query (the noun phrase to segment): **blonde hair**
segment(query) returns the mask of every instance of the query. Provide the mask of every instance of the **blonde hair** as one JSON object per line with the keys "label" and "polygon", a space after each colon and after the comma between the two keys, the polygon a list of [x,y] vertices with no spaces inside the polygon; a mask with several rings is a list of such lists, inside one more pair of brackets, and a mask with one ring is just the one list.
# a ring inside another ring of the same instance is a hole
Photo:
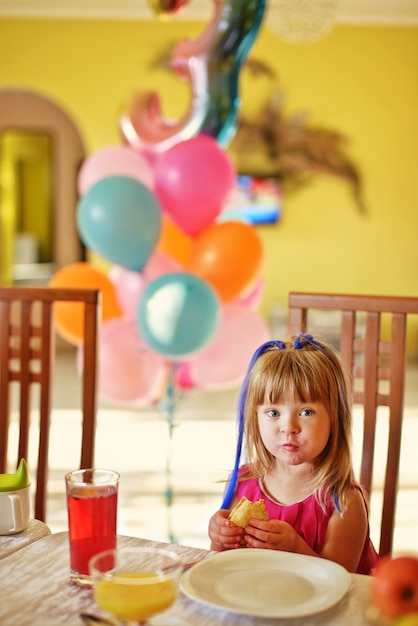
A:
{"label": "blonde hair", "polygon": [[[322,506],[331,501],[340,513],[344,512],[353,480],[352,465],[351,440],[352,422],[346,375],[339,359],[331,346],[314,340],[310,336],[302,336],[302,341],[297,340],[293,343],[270,342],[253,363],[248,372],[242,401],[243,415],[243,438],[249,470],[242,475],[239,480],[251,477],[262,477],[273,467],[274,458],[264,445],[260,436],[257,413],[258,406],[264,404],[276,404],[288,399],[297,399],[303,402],[320,402],[326,407],[330,418],[330,435],[325,448],[315,461],[311,478],[311,486]],[[310,341],[304,341],[305,337]]]}

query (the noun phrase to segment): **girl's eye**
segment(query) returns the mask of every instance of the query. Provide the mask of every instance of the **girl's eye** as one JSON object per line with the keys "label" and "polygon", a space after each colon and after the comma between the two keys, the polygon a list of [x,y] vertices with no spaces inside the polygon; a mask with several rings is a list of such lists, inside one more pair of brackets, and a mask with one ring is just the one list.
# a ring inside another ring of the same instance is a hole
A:
{"label": "girl's eye", "polygon": [[309,409],[303,409],[301,412],[301,416],[308,417],[313,415],[313,410]]}
{"label": "girl's eye", "polygon": [[274,409],[270,409],[266,411],[267,416],[272,417],[274,418],[279,416],[280,415],[278,411]]}

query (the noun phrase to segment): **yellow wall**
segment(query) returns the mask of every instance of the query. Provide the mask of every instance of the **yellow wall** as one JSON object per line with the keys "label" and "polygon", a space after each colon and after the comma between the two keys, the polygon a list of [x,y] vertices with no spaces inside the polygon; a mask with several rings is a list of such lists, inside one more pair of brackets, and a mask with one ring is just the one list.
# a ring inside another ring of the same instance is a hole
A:
{"label": "yellow wall", "polygon": [[[264,27],[251,50],[251,56],[268,61],[277,70],[289,114],[305,110],[311,124],[335,129],[348,137],[347,150],[364,175],[365,197],[369,212],[366,216],[359,214],[345,182],[326,176],[318,176],[313,184],[284,199],[283,216],[278,225],[259,228],[265,251],[266,290],[262,310],[267,314],[274,303],[285,304],[289,290],[330,291],[402,295],[418,295],[417,264],[418,204],[418,75],[416,61],[418,57],[418,28],[339,26],[316,44],[286,44]],[[25,20],[0,20],[0,87],[18,86],[37,91],[52,99],[72,116],[80,131],[88,151],[92,152],[106,145],[120,142],[116,118],[126,100],[138,90],[154,88],[160,92],[165,113],[179,117],[187,107],[188,89],[173,74],[151,66],[157,57],[185,36],[196,36],[205,28],[202,24],[173,21],[168,23],[154,22]],[[261,78],[249,80],[246,73],[242,88],[242,112],[257,110],[267,89]]]}

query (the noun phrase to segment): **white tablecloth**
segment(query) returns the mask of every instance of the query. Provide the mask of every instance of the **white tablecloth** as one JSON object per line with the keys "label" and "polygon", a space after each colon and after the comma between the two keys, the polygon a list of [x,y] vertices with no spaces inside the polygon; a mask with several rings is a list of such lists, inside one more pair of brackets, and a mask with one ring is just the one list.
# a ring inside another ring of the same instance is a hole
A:
{"label": "white tablecloth", "polygon": [[[81,589],[69,581],[69,557],[68,532],[49,535],[6,557],[0,561],[1,598],[0,605],[0,626],[83,626],[79,615],[82,612],[100,613],[100,609],[94,604],[92,589]],[[350,589],[344,598],[334,606],[323,612],[302,618],[280,619],[270,619],[232,614],[225,611],[203,605],[180,594],[175,604],[166,612],[167,617],[176,618],[176,624],[187,626],[215,626],[222,624],[235,626],[366,626],[363,611],[369,580],[369,576],[351,575]],[[180,554],[184,562],[192,561],[206,556],[208,552],[201,549],[175,545],[171,547]],[[148,540],[130,537],[120,536],[117,543],[122,546],[134,545],[167,545]]]}

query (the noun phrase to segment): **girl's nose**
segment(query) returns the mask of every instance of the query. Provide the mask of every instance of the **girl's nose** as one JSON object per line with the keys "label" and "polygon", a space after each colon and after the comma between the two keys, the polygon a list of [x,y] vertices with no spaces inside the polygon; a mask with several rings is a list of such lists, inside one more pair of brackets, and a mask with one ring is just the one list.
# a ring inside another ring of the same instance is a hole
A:
{"label": "girl's nose", "polygon": [[289,414],[288,416],[284,416],[282,420],[281,421],[281,431],[287,434],[293,434],[300,431],[300,429],[299,424],[297,420],[293,415]]}

